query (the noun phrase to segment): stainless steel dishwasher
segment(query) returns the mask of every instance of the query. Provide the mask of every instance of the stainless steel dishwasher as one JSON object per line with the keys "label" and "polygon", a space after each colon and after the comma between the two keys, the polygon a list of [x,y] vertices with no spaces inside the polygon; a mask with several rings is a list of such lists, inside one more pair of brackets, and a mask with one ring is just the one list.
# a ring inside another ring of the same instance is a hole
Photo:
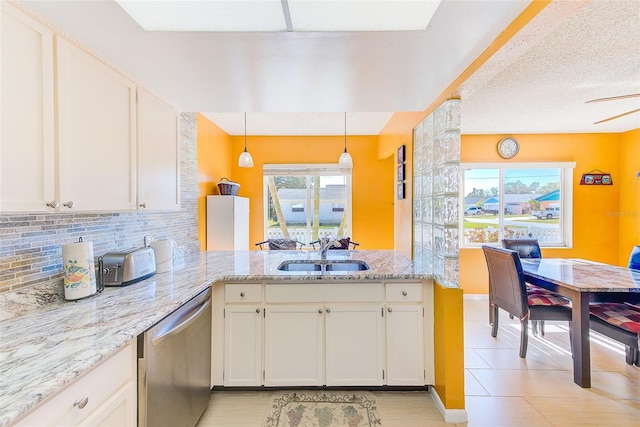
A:
{"label": "stainless steel dishwasher", "polygon": [[194,427],[207,405],[210,397],[211,355],[211,289],[202,292],[138,337],[138,425],[152,427]]}

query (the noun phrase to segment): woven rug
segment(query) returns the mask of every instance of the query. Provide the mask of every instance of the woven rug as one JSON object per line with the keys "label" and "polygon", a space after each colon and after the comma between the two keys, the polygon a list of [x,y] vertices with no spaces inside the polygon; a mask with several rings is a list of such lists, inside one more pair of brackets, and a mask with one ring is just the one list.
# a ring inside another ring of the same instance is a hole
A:
{"label": "woven rug", "polygon": [[377,410],[377,406],[374,395],[369,392],[329,391],[315,391],[290,391],[274,392],[271,398],[263,427],[348,427],[381,426],[381,422]]}

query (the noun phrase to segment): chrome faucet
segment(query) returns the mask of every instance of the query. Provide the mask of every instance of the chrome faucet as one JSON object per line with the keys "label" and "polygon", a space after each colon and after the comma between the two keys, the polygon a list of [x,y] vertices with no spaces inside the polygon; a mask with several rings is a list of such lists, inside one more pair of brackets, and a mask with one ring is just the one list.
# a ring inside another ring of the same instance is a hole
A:
{"label": "chrome faucet", "polygon": [[319,251],[321,260],[325,261],[327,258],[327,254],[328,250],[332,247],[334,247],[340,244],[341,243],[336,240],[332,239],[329,237],[323,237],[318,240],[320,247]]}

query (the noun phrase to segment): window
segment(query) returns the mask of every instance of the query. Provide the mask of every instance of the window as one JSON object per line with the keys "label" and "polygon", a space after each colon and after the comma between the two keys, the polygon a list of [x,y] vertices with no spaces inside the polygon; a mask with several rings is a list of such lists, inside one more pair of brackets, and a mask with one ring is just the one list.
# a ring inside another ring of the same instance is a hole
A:
{"label": "window", "polygon": [[572,179],[575,163],[501,163],[499,164],[461,164],[462,189],[461,194],[461,246],[468,247],[479,246],[483,244],[499,244],[503,238],[537,238],[541,246],[572,247]]}
{"label": "window", "polygon": [[280,238],[287,237],[306,243],[316,240],[320,237],[329,236],[341,237],[350,236],[351,224],[351,169],[344,169],[334,165],[319,164],[317,165],[264,165],[263,171],[264,181],[265,238]]}

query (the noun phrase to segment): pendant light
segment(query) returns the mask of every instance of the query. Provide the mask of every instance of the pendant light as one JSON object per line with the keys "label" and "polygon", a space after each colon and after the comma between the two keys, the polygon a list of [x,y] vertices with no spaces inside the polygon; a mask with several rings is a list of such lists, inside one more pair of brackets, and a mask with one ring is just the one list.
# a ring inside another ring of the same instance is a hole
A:
{"label": "pendant light", "polygon": [[254,166],[253,159],[251,155],[247,150],[247,145],[246,140],[247,136],[246,127],[246,111],[244,114],[244,150],[241,154],[238,161],[238,166],[242,168],[251,168]]}
{"label": "pendant light", "polygon": [[346,115],[347,113],[345,111],[344,116],[344,129],[345,127],[344,136],[344,152],[340,155],[339,160],[339,166],[342,167],[348,168],[349,167],[353,167],[353,161],[351,155],[347,152],[346,143],[347,138],[346,119]]}

